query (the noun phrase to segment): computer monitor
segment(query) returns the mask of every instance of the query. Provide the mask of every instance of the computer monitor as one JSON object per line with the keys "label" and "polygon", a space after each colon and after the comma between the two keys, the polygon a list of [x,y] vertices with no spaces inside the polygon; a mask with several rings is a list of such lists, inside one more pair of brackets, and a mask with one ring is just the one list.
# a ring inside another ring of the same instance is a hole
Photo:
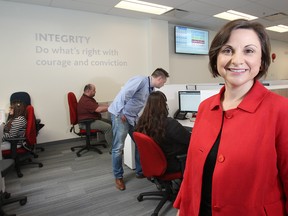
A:
{"label": "computer monitor", "polygon": [[178,91],[179,107],[179,111],[182,112],[187,112],[196,113],[198,110],[199,105],[201,101],[200,95],[200,91],[191,90],[189,91]]}

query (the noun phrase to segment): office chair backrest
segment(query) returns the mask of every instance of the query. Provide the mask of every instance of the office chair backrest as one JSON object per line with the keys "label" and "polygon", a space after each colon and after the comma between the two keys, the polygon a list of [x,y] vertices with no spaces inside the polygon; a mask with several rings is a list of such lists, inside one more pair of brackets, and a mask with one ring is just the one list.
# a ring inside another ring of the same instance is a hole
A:
{"label": "office chair backrest", "polygon": [[[24,92],[14,92],[10,97],[10,104],[11,104],[16,101],[16,102],[20,101],[26,105],[26,106],[31,105],[31,98],[29,94],[30,93]],[[34,114],[34,119],[36,122],[35,121],[36,128],[36,132],[37,136],[39,132],[45,125],[46,124],[41,123],[41,119],[37,118],[36,117]],[[35,112],[34,113],[35,115]]]}
{"label": "office chair backrest", "polygon": [[156,142],[150,137],[145,134],[138,132],[134,132],[133,135],[136,145],[137,145],[140,157],[140,160],[144,175],[147,177],[151,177],[153,176],[155,177],[160,176],[164,174],[167,168],[167,161],[165,156],[162,150]]}
{"label": "office chair backrest", "polygon": [[30,95],[26,92],[14,92],[10,97],[10,103],[14,102],[15,101],[22,101],[26,106],[31,105],[31,100]]}
{"label": "office chair backrest", "polygon": [[37,134],[35,120],[34,110],[33,106],[29,105],[28,105],[26,109],[26,113],[27,125],[25,133],[26,140],[27,144],[31,145],[35,145],[37,142],[36,138]]}
{"label": "office chair backrest", "polygon": [[78,124],[77,113],[77,100],[75,94],[73,92],[69,92],[68,95],[68,101],[70,117],[70,121],[71,125],[75,125]]}

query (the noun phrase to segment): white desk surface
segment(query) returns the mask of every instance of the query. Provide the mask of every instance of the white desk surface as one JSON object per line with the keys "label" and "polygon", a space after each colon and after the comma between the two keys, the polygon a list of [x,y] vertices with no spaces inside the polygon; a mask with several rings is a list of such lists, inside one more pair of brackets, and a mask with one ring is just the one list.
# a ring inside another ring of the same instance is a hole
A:
{"label": "white desk surface", "polygon": [[180,124],[186,127],[190,127],[193,128],[195,120],[195,118],[190,118],[192,119],[178,120],[177,120]]}

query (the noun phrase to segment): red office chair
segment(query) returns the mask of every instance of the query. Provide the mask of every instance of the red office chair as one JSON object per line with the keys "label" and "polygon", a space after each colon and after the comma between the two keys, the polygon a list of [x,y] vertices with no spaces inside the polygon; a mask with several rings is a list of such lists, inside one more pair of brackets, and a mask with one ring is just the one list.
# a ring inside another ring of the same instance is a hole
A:
{"label": "red office chair", "polygon": [[[101,150],[96,147],[101,146],[105,147],[106,149],[106,143],[100,142],[102,143],[91,144],[91,137],[93,137],[97,138],[97,134],[102,132],[103,131],[91,129],[90,126],[94,119],[89,119],[78,121],[77,114],[77,100],[75,95],[73,92],[69,92],[68,95],[68,103],[69,107],[70,119],[71,127],[70,132],[72,132],[72,131],[77,135],[81,137],[85,137],[86,139],[86,143],[87,144],[73,147],[71,147],[71,151],[75,151],[76,148],[80,148],[76,154],[79,158],[81,156],[81,152],[85,150],[88,151],[93,150],[99,153],[99,154],[103,154]],[[78,123],[82,123],[85,124],[85,129],[80,129],[77,133],[75,127]]]}
{"label": "red office chair", "polygon": [[[18,101],[23,102],[26,106],[31,105],[31,99],[30,95],[26,92],[14,92],[10,97],[10,102],[11,104],[16,101]],[[42,123],[41,124],[41,119],[35,117],[36,128],[36,132],[38,136],[40,130],[46,125]],[[38,147],[37,145],[36,149],[42,151],[46,150],[42,147]]]}
{"label": "red office chair", "polygon": [[143,196],[158,196],[162,197],[160,202],[155,209],[152,216],[157,216],[160,210],[166,202],[168,200],[173,201],[177,195],[177,191],[173,190],[172,185],[173,180],[182,180],[183,176],[182,172],[168,173],[166,172],[167,166],[167,161],[165,156],[163,152],[157,143],[153,139],[146,135],[138,132],[134,132],[133,135],[136,145],[137,145],[140,157],[140,160],[143,172],[144,175],[153,182],[157,184],[162,189],[154,192],[145,192],[140,194],[137,198],[138,201],[143,201]]}
{"label": "red office chair", "polygon": [[[20,166],[30,164],[36,164],[40,167],[43,167],[43,164],[39,162],[33,161],[32,158],[38,157],[35,153],[35,148],[37,143],[36,136],[37,131],[36,133],[35,119],[34,110],[33,106],[29,105],[28,105],[26,109],[26,114],[27,124],[26,128],[25,135],[24,137],[10,138],[4,139],[7,141],[11,143],[11,149],[2,151],[2,154],[4,158],[11,158],[15,160],[15,167],[18,177],[22,177],[23,175],[20,169]],[[20,148],[17,148],[18,142],[22,140],[23,144]]]}

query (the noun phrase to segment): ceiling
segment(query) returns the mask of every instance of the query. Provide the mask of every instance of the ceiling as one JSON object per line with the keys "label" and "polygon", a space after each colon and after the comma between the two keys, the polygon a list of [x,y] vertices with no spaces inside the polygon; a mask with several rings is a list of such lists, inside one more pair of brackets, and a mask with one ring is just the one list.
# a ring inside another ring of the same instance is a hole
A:
{"label": "ceiling", "polygon": [[[224,25],[227,21],[212,17],[213,15],[230,9],[245,13],[259,17],[258,21],[266,27],[282,24],[283,25],[288,25],[288,0],[205,0],[145,0],[149,2],[174,7],[174,10],[163,15],[154,15],[115,8],[113,7],[121,0],[0,0],[1,1],[15,2],[39,5],[43,6],[92,12],[103,14],[120,16],[143,19],[151,18],[155,19],[166,20],[172,24],[184,25],[189,26],[207,29],[209,30],[218,31],[220,27]],[[288,44],[288,32],[284,33],[279,33],[267,31],[271,39],[287,42]]]}

